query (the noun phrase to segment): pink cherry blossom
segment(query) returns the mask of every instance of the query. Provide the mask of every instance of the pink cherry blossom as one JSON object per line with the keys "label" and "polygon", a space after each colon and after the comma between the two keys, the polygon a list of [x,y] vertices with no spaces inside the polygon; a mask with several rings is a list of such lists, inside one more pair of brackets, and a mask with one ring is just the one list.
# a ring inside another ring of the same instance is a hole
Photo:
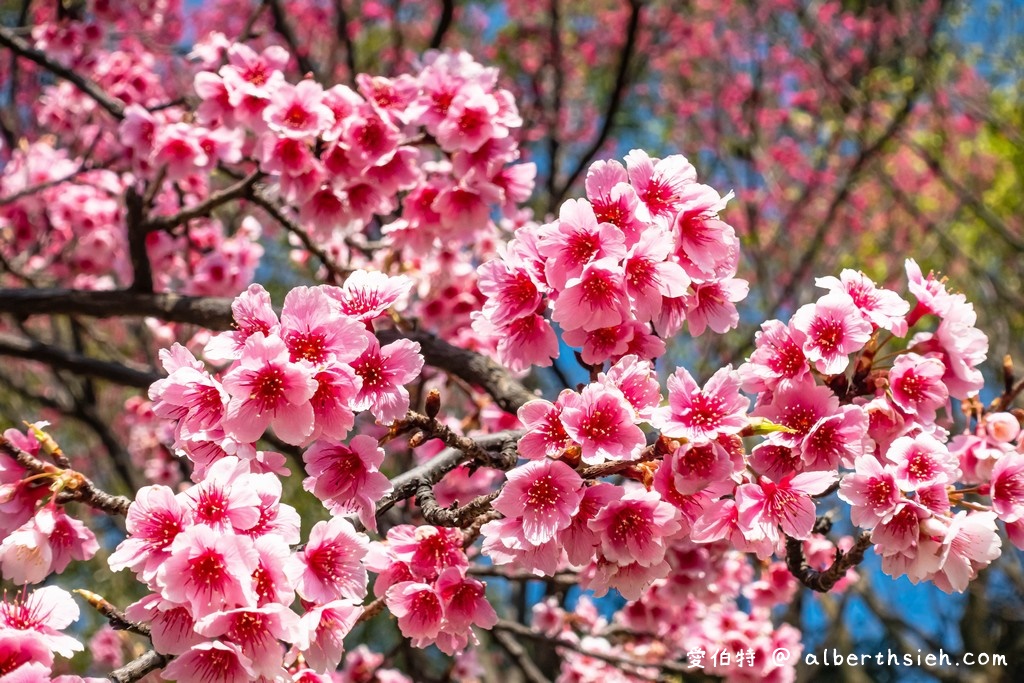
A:
{"label": "pink cherry blossom", "polygon": [[722,435],[737,434],[747,423],[746,413],[750,401],[739,393],[740,379],[729,365],[717,371],[708,381],[702,389],[685,368],[679,367],[668,381],[669,405],[655,410],[653,424],[661,430],[663,435],[672,438],[684,438],[695,441],[707,441]]}
{"label": "pink cherry blossom", "polygon": [[946,484],[955,481],[959,474],[957,459],[949,452],[945,445],[929,435],[923,433],[914,437],[906,436],[896,439],[885,453],[886,459],[895,466],[896,480],[901,489],[909,491],[934,484]]}
{"label": "pink cherry blossom", "polygon": [[635,460],[645,444],[645,436],[635,423],[633,409],[620,391],[599,383],[592,383],[585,387],[581,393],[565,392],[560,395],[558,401],[562,405],[561,420],[567,434],[580,445],[584,461],[591,465],[607,460]]}
{"label": "pink cherry blossom", "polygon": [[[715,333],[722,334],[736,327],[739,321],[739,316],[735,303],[745,299],[749,291],[749,282],[739,278],[726,278],[719,281],[696,283],[692,286],[692,292],[679,300],[685,305],[685,317],[689,327],[690,334],[697,338],[709,328]],[[667,325],[659,319],[656,325],[661,333]],[[666,312],[663,305],[662,316]]]}
{"label": "pink cherry blossom", "polygon": [[829,376],[843,372],[849,364],[849,355],[861,349],[871,335],[871,325],[863,318],[850,297],[841,293],[831,293],[819,299],[816,303],[803,306],[792,316],[791,327],[802,335],[802,349],[807,359],[812,362],[818,371]]}
{"label": "pink cherry blossom", "polygon": [[441,629],[444,613],[441,599],[436,590],[427,584],[408,581],[396,584],[389,588],[385,600],[391,613],[397,618],[399,628],[404,636],[411,639],[414,647],[424,647],[432,642],[437,636]]}
{"label": "pink cherry blossom", "polygon": [[779,539],[778,530],[780,526],[784,534],[797,539],[809,538],[815,519],[815,507],[810,497],[823,492],[838,478],[836,472],[810,472],[789,476],[776,483],[762,476],[758,483],[740,485],[736,491],[736,501],[741,525],[747,529],[757,528],[773,542]]}
{"label": "pink cherry blossom", "polygon": [[281,83],[275,87],[271,102],[263,111],[263,117],[270,129],[281,135],[300,139],[315,137],[332,125],[334,121],[334,114],[323,102],[324,91],[320,84],[312,80],[304,80],[295,85]]}
{"label": "pink cherry blossom", "polygon": [[428,525],[417,526],[409,525],[398,525],[389,530],[387,536],[388,545],[396,560],[407,564],[413,577],[433,583],[441,571],[449,567],[455,567],[463,569],[469,565],[463,546],[465,539],[462,530]]}
{"label": "pink cherry blossom", "polygon": [[407,276],[392,276],[376,271],[357,270],[348,277],[340,290],[336,288],[328,288],[326,293],[337,301],[342,313],[363,322],[369,322],[383,315],[388,309],[397,304],[407,295],[413,283]]}
{"label": "pink cherry blossom", "polygon": [[389,480],[378,469],[384,458],[384,452],[372,437],[360,435],[353,438],[348,445],[326,440],[319,441],[304,452],[303,458],[308,476],[303,482],[303,488],[311,492],[335,514],[357,513],[364,526],[376,531],[376,502],[392,490]]}
{"label": "pink cherry blossom", "polygon": [[570,439],[561,421],[562,403],[553,404],[543,399],[536,399],[527,402],[517,410],[518,417],[526,430],[526,434],[518,441],[517,448],[522,457],[533,460],[542,459],[546,457],[557,457],[570,445]]}
{"label": "pink cherry blossom", "polygon": [[923,357],[913,352],[897,357],[889,374],[889,382],[893,403],[908,415],[916,415],[921,420],[927,422],[933,421],[937,409],[945,405],[949,395],[948,390],[942,379],[947,371],[942,361],[934,357]]}
{"label": "pink cherry blossom", "polygon": [[284,341],[275,336],[267,337],[257,331],[246,340],[242,357],[238,365],[224,376],[224,387],[231,396],[224,422],[224,429],[242,441],[255,443],[269,426],[273,428],[278,437],[288,443],[299,444],[312,432],[314,420],[313,411],[309,401],[318,388],[312,366],[290,362],[290,353]]}
{"label": "pink cherry blossom", "polygon": [[343,600],[335,600],[311,608],[301,617],[300,627],[306,634],[301,641],[307,647],[301,647],[305,659],[308,665],[317,671],[325,673],[336,669],[341,660],[344,650],[343,639],[352,629],[363,610],[362,606]]}
{"label": "pink cherry blossom", "polygon": [[165,680],[178,681],[185,683],[243,683],[257,679],[257,675],[252,666],[252,661],[244,655],[237,644],[217,640],[195,645],[169,663],[160,674]]}
{"label": "pink cherry blossom", "polygon": [[881,521],[885,521],[894,514],[902,498],[891,465],[883,466],[874,456],[866,455],[857,458],[855,462],[855,472],[843,476],[838,493],[839,497],[851,505],[851,521],[858,526],[871,530]]}
{"label": "pink cherry blossom", "polygon": [[129,537],[122,541],[108,559],[109,567],[115,571],[127,568],[140,573],[143,578],[148,581],[154,578],[157,570],[170,553],[169,549],[174,540],[191,522],[191,516],[167,486],[147,486],[138,491],[128,511],[125,522]]}
{"label": "pink cherry blossom", "polygon": [[592,207],[587,200],[567,200],[560,209],[558,221],[542,228],[539,253],[547,258],[545,270],[547,283],[558,290],[564,289],[569,280],[580,277],[587,265],[592,262],[606,259],[617,262],[626,255],[624,237],[621,231],[610,223],[598,223]]}
{"label": "pink cherry blossom", "polygon": [[1018,453],[1009,453],[997,460],[991,474],[990,494],[992,499],[992,507],[999,518],[1006,522],[1015,522],[1024,516],[1024,454]]}
{"label": "pink cherry blossom", "polygon": [[78,607],[70,593],[56,586],[47,586],[39,588],[10,602],[6,600],[0,601],[0,631],[9,629],[24,631],[35,635],[49,650],[67,658],[73,657],[74,653],[83,650],[83,645],[77,638],[60,633],[78,619],[80,613]]}
{"label": "pink cherry blossom", "polygon": [[771,320],[761,324],[761,330],[755,334],[755,349],[747,362],[741,365],[738,369],[745,390],[761,392],[767,390],[773,390],[781,384],[801,382],[809,373],[809,366],[803,352],[801,344],[794,339],[792,328],[777,320]]}
{"label": "pink cherry blossom", "polygon": [[488,630],[497,622],[497,614],[486,597],[484,583],[465,575],[456,567],[449,567],[439,574],[436,584],[437,591],[443,604],[444,618],[443,630],[455,633],[466,631],[472,624]]}
{"label": "pink cherry blossom", "polygon": [[351,366],[363,382],[353,402],[354,410],[370,410],[380,423],[390,423],[405,416],[409,406],[409,394],[403,385],[413,380],[418,374],[423,365],[423,357],[419,354],[420,346],[418,342],[401,339],[381,347],[375,338],[371,337],[366,351],[358,358],[351,362]]}
{"label": "pink cherry blossom", "polygon": [[632,489],[619,498],[608,503],[587,525],[601,538],[601,552],[607,560],[625,566],[634,562],[644,567],[654,567],[663,561],[668,541],[680,528],[677,512],[674,507],[663,501],[656,492]]}
{"label": "pink cherry blossom", "polygon": [[616,260],[610,258],[594,261],[586,265],[580,275],[567,281],[566,286],[555,303],[551,319],[567,329],[581,328],[586,331],[618,325],[628,318],[629,304],[623,281],[623,271]]}
{"label": "pink cherry blossom", "polygon": [[370,340],[365,327],[355,320],[341,316],[333,305],[333,301],[324,290],[318,288],[298,287],[290,291],[285,298],[279,334],[289,349],[290,359],[293,363],[304,359],[315,365],[320,366],[330,361],[341,363],[349,362],[357,358],[366,348]]}
{"label": "pink cherry blossom", "polygon": [[282,661],[285,651],[279,641],[294,642],[298,637],[299,617],[284,605],[277,603],[271,603],[261,607],[246,607],[214,613],[198,621],[195,626],[196,632],[209,638],[224,637],[240,647],[243,655],[248,658],[254,671],[263,676],[272,677],[280,674]]}
{"label": "pink cherry blossom", "polygon": [[872,280],[862,273],[849,269],[843,269],[838,279],[832,276],[816,278],[815,284],[830,291],[845,292],[864,317],[876,327],[888,330],[898,337],[902,337],[906,334],[908,325],[905,317],[910,309],[909,303],[903,299],[895,292],[882,288],[878,288]]}
{"label": "pink cherry blossom", "polygon": [[335,517],[328,521],[317,522],[310,532],[308,543],[298,556],[303,568],[301,577],[296,587],[297,592],[306,600],[322,603],[341,598],[359,600],[366,596],[367,573],[360,561],[368,551],[368,538],[363,534],[357,533],[350,522],[341,517]]}
{"label": "pink cherry blossom", "polygon": [[660,221],[668,226],[681,207],[689,185],[695,182],[696,172],[693,166],[681,155],[672,155],[663,159],[652,159],[643,150],[633,150],[625,157],[629,181],[637,194],[639,201],[636,211],[638,218],[647,221]]}
{"label": "pink cherry blossom", "polygon": [[178,534],[170,547],[170,554],[158,570],[156,580],[160,586],[163,597],[176,603],[188,605],[194,617],[199,618],[220,610],[257,604],[250,575],[257,569],[258,557],[250,538],[231,534],[223,535],[207,526],[195,525]]}
{"label": "pink cherry blossom", "polygon": [[507,483],[493,503],[493,508],[511,519],[521,520],[523,538],[532,545],[540,545],[552,539],[560,531],[568,527],[579,508],[583,495],[581,477],[567,465],[559,461],[541,460],[531,462],[509,473]]}

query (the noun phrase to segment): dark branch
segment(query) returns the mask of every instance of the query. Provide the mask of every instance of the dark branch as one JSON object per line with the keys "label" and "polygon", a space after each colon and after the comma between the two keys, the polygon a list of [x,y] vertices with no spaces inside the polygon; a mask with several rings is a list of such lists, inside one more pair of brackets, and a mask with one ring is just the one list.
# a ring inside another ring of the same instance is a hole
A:
{"label": "dark branch", "polygon": [[334,263],[328,254],[315,243],[306,230],[285,214],[281,207],[267,196],[262,190],[256,187],[251,197],[254,202],[265,210],[285,229],[299,238],[305,249],[317,257],[328,271],[336,284],[343,282],[351,271],[343,268]]}
{"label": "dark branch", "polygon": [[517,667],[521,670],[526,681],[530,683],[550,683],[550,679],[548,679],[530,657],[526,649],[510,632],[496,631],[492,634],[495,642],[503,648]]}
{"label": "dark branch", "polygon": [[[383,514],[397,502],[413,497],[421,485],[432,486],[441,480],[443,476],[471,459],[463,452],[453,448],[447,448],[431,460],[401,474],[390,480],[394,490],[377,503],[377,515]],[[475,443],[486,451],[488,460],[478,464],[505,470],[511,469],[515,464],[518,457],[516,444],[524,432],[520,430],[512,430],[475,438]]]}
{"label": "dark branch", "polygon": [[454,18],[455,5],[454,0],[443,0],[440,17],[430,41],[430,49],[439,49],[443,42],[444,38],[451,26]]}
{"label": "dark branch", "polygon": [[458,507],[442,508],[437,502],[432,487],[424,483],[418,486],[415,493],[416,503],[421,509],[424,519],[429,523],[435,526],[454,527],[466,527],[473,523],[477,517],[490,509],[491,502],[497,497],[498,492],[481,495],[464,506]]}
{"label": "dark branch", "polygon": [[629,69],[635,50],[642,17],[642,0],[630,0],[631,11],[626,31],[626,41],[621,52],[614,85],[606,105],[601,128],[597,136],[580,158],[570,175],[562,185],[552,196],[549,206],[553,207],[559,205],[579,177],[590,164],[607,141],[612,131],[616,117],[621,107],[623,99],[629,85]]}
{"label": "dark branch", "polygon": [[232,327],[231,299],[224,298],[183,296],[171,293],[136,292],[127,290],[93,291],[62,289],[0,289],[0,311],[17,316],[28,317],[34,315],[81,315],[101,318],[120,317],[154,317],[169,322],[189,323],[215,330],[228,330]]}
{"label": "dark branch", "polygon": [[56,369],[68,370],[84,376],[107,380],[121,385],[146,389],[161,376],[151,371],[115,362],[92,358],[77,354],[58,347],[0,332],[0,356],[9,356],[39,362]]}
{"label": "dark branch", "polygon": [[108,679],[116,683],[133,683],[141,679],[151,672],[161,669],[169,663],[170,657],[150,650],[121,668],[115,670],[108,675]]}
{"label": "dark branch", "polygon": [[818,592],[827,592],[833,588],[837,582],[843,578],[849,569],[861,563],[867,550],[871,545],[870,533],[864,532],[858,538],[849,552],[844,552],[837,547],[835,558],[832,564],[824,570],[817,570],[809,566],[803,553],[802,540],[786,537],[786,562],[790,573],[800,581],[806,587]]}
{"label": "dark branch", "polygon": [[291,54],[295,56],[298,66],[303,75],[310,74],[318,81],[322,81],[322,77],[316,64],[311,61],[307,52],[300,43],[292,27],[288,22],[284,8],[279,0],[264,0],[265,5],[270,9],[273,22],[273,26],[277,33],[281,35],[288,47]]}
{"label": "dark branch", "polygon": [[189,221],[197,218],[209,216],[213,210],[235,199],[243,199],[249,197],[255,184],[262,176],[261,171],[255,171],[238,182],[220,191],[210,195],[207,199],[192,206],[185,208],[173,215],[153,218],[145,222],[146,232],[170,230]]}
{"label": "dark branch", "polygon": [[0,45],[7,47],[16,54],[41,66],[55,75],[66,80],[93,99],[105,110],[117,119],[122,119],[124,115],[125,104],[121,100],[111,96],[103,90],[95,83],[75,71],[64,66],[45,53],[38,50],[33,47],[6,27],[0,26]]}
{"label": "dark branch", "polygon": [[505,412],[515,413],[522,405],[536,397],[519,382],[509,374],[507,370],[489,358],[478,353],[456,347],[428,332],[418,331],[402,331],[393,329],[377,331],[377,337],[383,345],[402,338],[418,342],[427,365],[442,369],[484,389]]}
{"label": "dark branch", "polygon": [[43,461],[16,446],[4,436],[0,434],[0,451],[17,461],[22,467],[36,475],[44,475],[52,478],[63,486],[59,502],[81,502],[114,515],[125,515],[131,503],[131,499],[121,496],[115,496],[101,490],[89,479],[77,471],[61,468]]}

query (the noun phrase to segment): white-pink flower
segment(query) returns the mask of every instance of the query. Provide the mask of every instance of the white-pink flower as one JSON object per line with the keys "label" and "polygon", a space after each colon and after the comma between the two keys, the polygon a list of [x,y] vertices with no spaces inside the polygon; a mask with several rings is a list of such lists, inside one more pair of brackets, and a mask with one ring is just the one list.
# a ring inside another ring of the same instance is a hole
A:
{"label": "white-pink flower", "polygon": [[746,426],[749,400],[740,394],[740,379],[730,365],[717,371],[701,389],[686,368],[680,367],[668,380],[669,405],[655,410],[652,423],[661,430],[663,435],[672,438],[685,438],[692,441],[709,441],[721,435],[736,434]]}
{"label": "white-pink flower", "polygon": [[352,524],[342,517],[335,517],[330,520],[318,522],[310,532],[308,544],[297,556],[304,569],[295,590],[306,600],[322,603],[341,598],[360,600],[366,596],[367,572],[361,561],[368,551],[368,538],[363,534],[356,532]]}
{"label": "white-pink flower", "polygon": [[792,316],[791,327],[802,336],[802,349],[807,359],[812,362],[817,370],[827,376],[843,372],[848,366],[850,354],[860,350],[871,336],[871,325],[860,313],[849,296],[836,291],[822,297],[816,303],[803,306]]}
{"label": "white-pink flower", "polygon": [[763,477],[757,483],[743,484],[736,489],[736,499],[740,524],[747,529],[757,528],[775,543],[779,538],[778,529],[792,538],[805,539],[809,537],[815,520],[815,507],[811,497],[824,492],[839,476],[834,472],[808,472],[787,477],[776,483]]}
{"label": "white-pink flower", "polygon": [[312,365],[290,362],[290,353],[284,341],[275,336],[267,337],[257,331],[246,340],[241,359],[238,365],[223,377],[224,387],[231,396],[223,426],[225,430],[244,442],[252,443],[260,439],[268,426],[273,428],[278,437],[289,444],[300,444],[313,431],[314,417],[310,400],[318,388]]}
{"label": "white-pink flower", "polygon": [[384,458],[384,452],[372,437],[358,434],[347,445],[329,440],[318,441],[302,454],[308,476],[303,482],[303,488],[313,493],[334,514],[358,513],[361,522],[368,528],[376,530],[375,504],[393,489],[389,481],[378,469]]}
{"label": "white-pink flower", "polygon": [[658,493],[635,488],[628,491],[621,497],[606,504],[588,524],[601,540],[601,552],[607,560],[622,565],[638,564],[644,567],[655,567],[663,561],[669,540],[679,531],[678,512],[673,506],[661,500]]}
{"label": "white-pink flower", "polygon": [[584,461],[591,465],[607,460],[632,460],[638,457],[645,444],[645,438],[641,429],[636,425],[633,409],[619,390],[599,383],[592,383],[585,387],[580,395],[574,392],[563,392],[557,401],[562,405],[561,420],[569,436],[580,445]]}
{"label": "white-pink flower", "polygon": [[560,531],[568,527],[579,508],[583,495],[583,479],[563,461],[540,460],[531,462],[508,473],[508,481],[493,503],[493,507],[508,518],[520,520],[524,539],[532,545],[540,545],[550,540]]}

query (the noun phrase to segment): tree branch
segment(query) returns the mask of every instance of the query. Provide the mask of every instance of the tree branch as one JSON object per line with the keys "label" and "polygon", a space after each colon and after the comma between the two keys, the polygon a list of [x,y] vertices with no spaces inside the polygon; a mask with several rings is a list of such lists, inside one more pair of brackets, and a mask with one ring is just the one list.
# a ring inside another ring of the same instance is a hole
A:
{"label": "tree branch", "polygon": [[626,40],[621,53],[612,91],[607,102],[601,128],[597,136],[580,158],[572,172],[560,188],[552,194],[549,205],[552,209],[562,202],[568,192],[583,172],[590,164],[607,141],[613,128],[615,119],[621,107],[624,95],[629,85],[628,73],[636,45],[641,24],[643,4],[641,0],[629,0],[631,11],[626,30]]}
{"label": "tree branch", "polygon": [[[413,497],[421,485],[431,486],[442,480],[443,476],[471,459],[465,453],[455,448],[447,448],[431,460],[401,474],[390,481],[394,490],[377,503],[377,515],[384,513],[398,502]],[[514,466],[518,458],[516,444],[525,432],[521,430],[512,430],[475,438],[475,443],[486,451],[488,460],[480,465],[506,470]]]}
{"label": "tree branch", "polygon": [[189,323],[215,330],[230,330],[233,324],[231,308],[232,299],[211,297],[191,297],[168,293],[137,292],[128,290],[95,291],[62,289],[0,289],[0,311],[17,316],[26,317],[37,315],[81,315],[100,318],[123,317],[154,317],[169,322]]}
{"label": "tree branch", "polygon": [[57,369],[64,369],[86,376],[106,380],[126,386],[146,389],[161,376],[151,371],[119,363],[92,358],[77,354],[58,347],[0,332],[0,356],[9,356],[39,362]]}
{"label": "tree branch", "polygon": [[141,679],[150,673],[166,666],[172,658],[158,653],[153,650],[149,650],[139,657],[109,674],[107,678],[115,683],[133,683]]}
{"label": "tree branch", "polygon": [[64,487],[59,497],[59,502],[81,502],[114,515],[126,515],[132,501],[124,496],[115,496],[101,490],[89,479],[75,470],[64,469],[43,461],[18,447],[0,433],[0,451],[14,459],[24,468],[34,474],[46,475],[60,481]]}
{"label": "tree branch", "polygon": [[34,48],[26,41],[12,32],[9,28],[0,26],[0,45],[7,47],[16,54],[41,66],[56,76],[66,80],[95,101],[105,110],[118,120],[123,119],[125,106],[124,102],[108,94],[95,83],[75,71],[64,66],[45,53]]}
{"label": "tree branch", "polygon": [[315,79],[322,82],[322,76],[316,64],[311,61],[288,21],[283,6],[279,0],[264,0],[264,4],[270,9],[274,28],[282,37],[287,45],[290,53],[294,56],[303,75],[312,74]]}
{"label": "tree branch", "polygon": [[484,389],[505,412],[514,413],[529,400],[533,400],[536,396],[510,375],[507,370],[489,358],[479,353],[456,347],[428,332],[420,331],[405,331],[391,329],[381,330],[376,333],[382,345],[400,339],[408,339],[419,343],[427,364],[446,371]]}
{"label": "tree branch", "polygon": [[212,194],[203,201],[185,208],[173,215],[151,218],[144,223],[145,232],[162,231],[170,230],[189,221],[197,218],[209,216],[214,209],[233,200],[247,198],[251,196],[254,185],[262,176],[262,172],[257,170],[230,186]]}
{"label": "tree branch", "polygon": [[861,563],[867,550],[871,545],[870,533],[864,532],[859,536],[851,550],[845,553],[837,547],[834,562],[824,570],[816,570],[808,565],[803,554],[802,540],[786,537],[786,561],[789,572],[805,586],[815,591],[824,593],[830,591],[846,574],[847,570]]}
{"label": "tree branch", "polygon": [[452,24],[454,17],[455,4],[453,0],[443,0],[442,3],[441,13],[430,41],[429,47],[432,49],[440,49],[445,36]]}

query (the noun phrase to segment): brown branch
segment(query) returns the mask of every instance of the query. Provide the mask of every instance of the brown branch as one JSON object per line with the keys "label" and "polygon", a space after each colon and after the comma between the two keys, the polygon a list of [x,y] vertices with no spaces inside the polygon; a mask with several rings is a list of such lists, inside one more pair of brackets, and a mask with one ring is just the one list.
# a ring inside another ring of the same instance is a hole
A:
{"label": "brown branch", "polygon": [[510,632],[519,636],[543,642],[555,647],[565,648],[591,658],[598,659],[619,666],[625,666],[637,669],[652,668],[675,674],[693,675],[694,670],[684,665],[672,661],[652,662],[646,662],[628,657],[585,649],[579,643],[563,638],[556,637],[552,638],[529,627],[519,623],[503,619],[499,619],[493,630]]}
{"label": "brown branch", "polygon": [[601,128],[597,136],[580,158],[570,175],[558,190],[552,194],[549,203],[549,209],[556,207],[565,197],[567,193],[596,156],[607,141],[613,129],[615,119],[621,107],[625,93],[629,85],[629,69],[635,50],[641,24],[643,4],[641,0],[629,0],[631,11],[626,30],[626,41],[621,52],[614,85],[606,105]]}
{"label": "brown branch", "polygon": [[864,532],[859,536],[851,550],[845,553],[837,547],[834,562],[824,570],[817,570],[808,565],[803,552],[803,541],[786,536],[786,563],[790,573],[806,587],[818,592],[827,592],[846,575],[847,570],[861,563],[867,550],[871,545],[870,533]]}
{"label": "brown branch", "polygon": [[168,293],[137,292],[128,290],[95,291],[62,289],[0,289],[0,311],[17,316],[26,317],[37,315],[81,315],[100,318],[123,317],[154,317],[169,322],[189,323],[215,330],[228,330],[233,326],[231,299],[211,297],[191,297]]}
{"label": "brown branch", "polygon": [[284,213],[282,207],[268,197],[262,189],[256,187],[251,195],[251,199],[268,213],[286,230],[298,237],[305,249],[317,257],[328,271],[332,277],[335,283],[341,283],[352,272],[335,264],[328,254],[316,244],[306,230]]}
{"label": "brown branch", "polygon": [[457,527],[461,528],[471,525],[477,517],[489,510],[493,500],[498,496],[499,492],[495,492],[479,496],[465,505],[460,507],[442,508],[437,502],[432,487],[422,482],[415,491],[416,503],[420,508],[425,520],[434,526]]}
{"label": "brown branch", "polygon": [[442,0],[441,14],[430,41],[429,47],[432,49],[440,49],[445,36],[450,28],[454,18],[455,5],[454,0]]}
{"label": "brown branch", "polygon": [[344,50],[346,65],[348,70],[347,79],[351,87],[355,88],[357,83],[355,79],[357,72],[355,48],[350,33],[349,35],[348,19],[343,0],[335,0],[334,4],[335,8],[335,28],[336,34]]}
{"label": "brown branch", "polygon": [[36,49],[23,39],[6,27],[0,26],[0,45],[5,46],[16,54],[37,64],[58,77],[66,80],[95,101],[106,111],[119,120],[124,118],[125,105],[123,101],[108,94],[95,83],[77,72],[61,64],[45,53]]}
{"label": "brown branch", "polygon": [[551,576],[539,576],[529,571],[505,571],[492,565],[473,565],[467,569],[467,573],[474,576],[492,577],[512,581],[522,582],[529,581],[539,581],[554,587],[567,588],[578,585],[579,576],[576,572],[566,571],[557,573]]}
{"label": "brown branch", "polygon": [[[167,293],[134,292],[125,290],[93,291],[58,289],[0,289],[0,311],[20,316],[67,314],[104,318],[117,317],[155,317],[168,322],[192,323],[213,330],[230,330],[233,324],[230,298],[190,297]],[[427,364],[446,371],[487,392],[503,410],[514,414],[525,402],[537,398],[498,363],[479,353],[456,347],[426,331],[406,331],[387,329],[375,333],[383,345],[402,338],[418,342]],[[11,338],[24,345],[23,341]]]}
{"label": "brown branch", "polygon": [[126,515],[132,500],[122,496],[115,496],[101,490],[89,479],[77,471],[62,468],[42,461],[14,444],[4,436],[0,434],[0,451],[17,461],[19,465],[34,474],[48,475],[63,485],[59,502],[75,501],[84,503],[113,515]]}
{"label": "brown branch", "polygon": [[147,637],[151,636],[151,630],[149,626],[131,621],[126,616],[121,610],[101,596],[91,591],[83,589],[76,589],[72,591],[78,594],[104,617],[113,629],[129,631]]}
{"label": "brown branch", "polygon": [[145,198],[133,188],[129,188],[125,194],[126,222],[130,260],[132,264],[133,279],[130,290],[141,292],[152,292],[154,287],[152,269],[146,245],[147,228],[145,227],[146,203]]}
{"label": "brown branch", "polygon": [[[462,451],[452,448],[447,448],[430,460],[391,479],[393,490],[377,503],[377,515],[381,515],[400,501],[413,497],[421,485],[431,486],[437,483],[449,472],[469,461],[469,457]],[[516,444],[523,434],[523,430],[511,430],[494,434],[477,437],[474,442],[485,451],[488,460],[479,464],[505,470],[512,469],[518,458]]]}
{"label": "brown branch", "polygon": [[[315,79],[322,82],[322,76],[317,65],[312,62],[288,21],[284,8],[279,0],[264,0],[264,3],[270,10],[273,21],[273,29],[282,36],[290,52],[295,58],[302,74],[312,74]],[[310,44],[305,41],[305,45]]]}
{"label": "brown branch", "polygon": [[472,438],[459,434],[443,423],[434,418],[409,410],[404,419],[394,422],[389,436],[393,437],[411,430],[421,430],[427,437],[440,438],[448,447],[457,449],[466,454],[470,460],[485,462],[489,459],[489,454],[475,442]]}
{"label": "brown branch", "polygon": [[146,389],[161,376],[149,370],[120,363],[83,356],[58,347],[0,332],[0,356],[9,356],[39,362],[56,369],[68,370],[84,376],[102,379],[126,386]]}
{"label": "brown branch", "polygon": [[139,657],[109,674],[107,678],[115,683],[133,683],[140,680],[148,674],[164,667],[170,662],[171,657],[157,653],[153,650],[149,650]]}
{"label": "brown branch", "polygon": [[209,216],[213,210],[235,199],[242,199],[250,197],[255,183],[262,177],[262,173],[257,170],[230,186],[212,194],[204,200],[194,205],[184,208],[174,215],[151,218],[144,223],[145,232],[167,231],[197,218]]}
{"label": "brown branch", "polygon": [[509,632],[497,631],[493,633],[494,641],[504,649],[517,667],[521,670],[526,681],[533,683],[551,683],[550,679],[548,679],[530,657],[523,645]]}
{"label": "brown branch", "polygon": [[403,338],[418,342],[427,364],[446,371],[484,389],[505,412],[515,413],[521,405],[537,397],[519,382],[504,368],[489,358],[478,353],[456,347],[428,332],[420,331],[403,331],[391,329],[378,331],[377,336],[382,345]]}

